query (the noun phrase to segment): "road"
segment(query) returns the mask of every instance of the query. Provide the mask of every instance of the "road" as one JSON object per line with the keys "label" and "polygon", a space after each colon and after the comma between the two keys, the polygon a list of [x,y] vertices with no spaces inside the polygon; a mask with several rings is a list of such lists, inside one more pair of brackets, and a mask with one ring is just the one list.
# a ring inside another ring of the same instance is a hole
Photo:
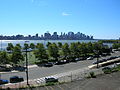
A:
{"label": "road", "polygon": [[[57,74],[66,72],[78,69],[85,67],[86,67],[91,64],[93,64],[91,63],[95,60],[84,60],[86,61],[82,61],[70,63],[62,65],[55,65],[52,67],[34,67],[29,69],[29,79],[34,79],[43,77]],[[9,80],[10,77],[15,75],[22,76],[23,76],[26,81],[26,73],[24,72],[13,72],[15,73],[10,72],[12,73],[7,73],[1,74],[1,78],[4,79],[5,79]]]}
{"label": "road", "polygon": [[[75,70],[86,67],[90,65],[95,61],[96,61],[96,58],[92,60],[87,60],[76,62],[72,62],[67,64],[61,65],[55,65],[52,67],[47,68],[49,67],[34,67],[29,69],[29,78],[30,80],[44,77],[57,74],[66,72],[70,71]],[[10,80],[8,79],[12,76],[16,76],[15,75],[24,77],[25,81],[26,79],[26,73],[24,72],[13,72],[15,73],[11,72],[9,73],[7,73],[1,74],[1,78],[4,79]],[[120,52],[116,52],[118,53],[114,53],[110,56],[116,56],[120,55]],[[103,58],[106,58],[111,57],[109,56],[105,57]]]}

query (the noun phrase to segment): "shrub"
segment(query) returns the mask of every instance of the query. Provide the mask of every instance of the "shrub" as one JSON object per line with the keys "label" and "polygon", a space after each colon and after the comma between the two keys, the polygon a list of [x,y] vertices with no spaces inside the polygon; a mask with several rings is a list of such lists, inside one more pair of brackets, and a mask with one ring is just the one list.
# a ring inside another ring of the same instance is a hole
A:
{"label": "shrub", "polygon": [[96,78],[96,76],[94,72],[90,72],[89,74],[91,78]]}

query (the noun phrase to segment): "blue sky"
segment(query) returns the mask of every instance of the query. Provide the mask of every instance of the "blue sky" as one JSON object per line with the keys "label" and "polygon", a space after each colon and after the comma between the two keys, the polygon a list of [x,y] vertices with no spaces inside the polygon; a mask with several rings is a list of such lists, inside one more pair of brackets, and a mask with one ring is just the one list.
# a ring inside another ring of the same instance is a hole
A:
{"label": "blue sky", "polygon": [[59,35],[61,32],[66,32],[72,31],[76,33],[77,32],[81,32],[88,35],[92,35],[97,39],[118,39],[120,36],[120,0],[0,0],[0,35],[15,35],[19,34],[28,35],[34,35],[37,33],[40,35],[48,31],[52,33],[56,31]]}

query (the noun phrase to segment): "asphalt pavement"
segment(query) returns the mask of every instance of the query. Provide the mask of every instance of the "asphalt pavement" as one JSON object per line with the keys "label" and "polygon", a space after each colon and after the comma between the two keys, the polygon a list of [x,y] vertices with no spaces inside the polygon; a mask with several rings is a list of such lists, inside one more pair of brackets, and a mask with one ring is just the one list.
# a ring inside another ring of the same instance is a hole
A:
{"label": "asphalt pavement", "polygon": [[[73,62],[61,65],[55,65],[52,67],[39,67],[35,65],[29,67],[29,80],[31,80],[44,77],[50,76],[62,73],[71,71],[81,69],[86,67],[90,65],[92,65],[93,62],[96,61],[96,58],[92,60],[87,60],[75,62]],[[1,74],[1,78],[4,79],[10,80],[8,79],[12,76],[18,75],[16,76],[22,76],[26,81],[26,72],[8,72],[10,73],[5,73]],[[120,54],[120,52],[115,52],[117,53],[113,53],[111,56],[119,56]],[[103,57],[100,59],[105,58],[111,57],[109,56],[105,57]]]}
{"label": "asphalt pavement", "polygon": [[[84,60],[86,61],[73,62],[62,65],[55,65],[52,67],[35,67],[29,68],[29,78],[30,80],[33,79],[45,77],[61,73],[67,72],[78,69],[86,67],[89,65],[91,65],[93,61],[95,61],[95,59],[93,60]],[[25,81],[26,79],[26,72],[8,72],[10,73],[5,73],[1,74],[1,78],[4,79],[10,80],[8,79],[12,76],[16,76],[15,75],[24,77]]]}

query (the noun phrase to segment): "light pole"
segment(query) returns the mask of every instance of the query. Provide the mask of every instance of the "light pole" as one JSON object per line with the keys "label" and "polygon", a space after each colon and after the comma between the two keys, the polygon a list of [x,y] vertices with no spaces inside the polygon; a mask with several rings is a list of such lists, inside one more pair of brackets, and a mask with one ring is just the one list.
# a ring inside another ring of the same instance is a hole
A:
{"label": "light pole", "polygon": [[27,81],[27,85],[29,85],[29,81],[28,70],[28,59],[27,54],[28,50],[26,49],[28,49],[27,44],[26,42],[29,42],[27,41],[25,41],[25,45],[26,44],[25,48],[26,56],[26,75]]}
{"label": "light pole", "polygon": [[96,56],[97,54],[97,68],[99,68],[99,50],[94,50],[95,54]]}
{"label": "light pole", "polygon": [[2,50],[2,38],[1,40],[1,52]]}
{"label": "light pole", "polygon": [[97,52],[97,68],[99,68],[99,56]]}

